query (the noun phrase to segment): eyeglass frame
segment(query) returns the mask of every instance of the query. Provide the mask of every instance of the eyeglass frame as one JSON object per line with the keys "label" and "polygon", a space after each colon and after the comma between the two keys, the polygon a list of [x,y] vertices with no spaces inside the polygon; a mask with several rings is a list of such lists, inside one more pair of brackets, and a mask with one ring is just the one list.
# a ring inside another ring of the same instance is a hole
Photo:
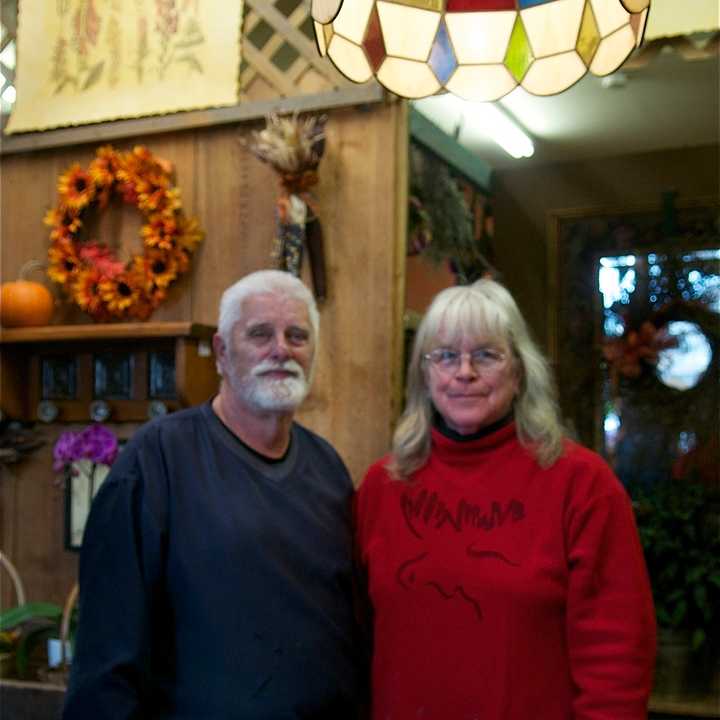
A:
{"label": "eyeglass frame", "polygon": [[[458,372],[462,366],[463,358],[467,355],[470,365],[477,374],[483,376],[491,375],[501,369],[508,357],[508,353],[486,347],[480,347],[468,352],[460,351],[445,347],[439,347],[421,355],[422,359],[441,372],[450,374]],[[447,366],[441,364],[442,361],[432,356],[439,351],[442,351],[454,354],[458,357]],[[490,364],[484,365],[478,365],[476,360],[473,356],[479,352],[492,353],[495,357]]]}

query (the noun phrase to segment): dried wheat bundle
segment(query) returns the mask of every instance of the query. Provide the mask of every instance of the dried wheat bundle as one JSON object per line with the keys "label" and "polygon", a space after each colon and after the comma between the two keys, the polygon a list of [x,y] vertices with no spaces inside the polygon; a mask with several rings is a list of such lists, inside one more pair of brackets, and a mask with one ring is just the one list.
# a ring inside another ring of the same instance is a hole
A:
{"label": "dried wheat bundle", "polygon": [[265,129],[251,133],[251,138],[247,145],[249,150],[261,160],[269,164],[283,176],[299,176],[309,171],[314,171],[317,167],[324,151],[324,128],[328,116],[310,116],[301,120],[295,112],[292,116],[282,117],[272,113],[267,119]]}

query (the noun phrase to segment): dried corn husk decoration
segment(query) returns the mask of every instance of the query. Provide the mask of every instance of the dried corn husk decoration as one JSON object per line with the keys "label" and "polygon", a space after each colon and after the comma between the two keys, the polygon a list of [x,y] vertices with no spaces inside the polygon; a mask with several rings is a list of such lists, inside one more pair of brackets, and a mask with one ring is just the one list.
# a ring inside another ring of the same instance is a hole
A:
{"label": "dried corn husk decoration", "polygon": [[265,129],[252,132],[247,147],[256,157],[272,166],[279,176],[281,191],[276,203],[277,231],[272,255],[278,267],[299,277],[301,270],[304,246],[308,249],[316,298],[319,302],[326,298],[326,280],[321,228],[316,213],[316,203],[309,191],[318,181],[317,168],[324,152],[326,116],[309,116],[301,120],[296,113],[283,118],[273,113],[267,118]]}

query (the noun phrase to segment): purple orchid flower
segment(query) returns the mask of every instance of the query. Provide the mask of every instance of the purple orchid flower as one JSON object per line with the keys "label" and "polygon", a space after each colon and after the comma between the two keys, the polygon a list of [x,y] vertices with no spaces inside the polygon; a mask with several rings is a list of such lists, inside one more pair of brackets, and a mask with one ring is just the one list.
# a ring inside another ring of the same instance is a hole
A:
{"label": "purple orchid flower", "polygon": [[100,424],[93,424],[76,433],[72,432],[65,432],[60,435],[53,449],[54,464],[53,469],[58,472],[73,462],[82,459],[87,459],[96,464],[111,465],[117,457],[118,451],[118,442],[115,434]]}

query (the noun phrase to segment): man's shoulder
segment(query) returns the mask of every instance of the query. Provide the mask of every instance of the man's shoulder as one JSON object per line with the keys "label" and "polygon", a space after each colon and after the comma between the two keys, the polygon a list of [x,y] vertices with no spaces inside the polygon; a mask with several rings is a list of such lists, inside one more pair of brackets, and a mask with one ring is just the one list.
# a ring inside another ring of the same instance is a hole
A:
{"label": "man's shoulder", "polygon": [[180,410],[167,415],[155,418],[143,425],[135,431],[128,445],[128,449],[152,446],[158,444],[165,444],[177,441],[186,441],[189,433],[200,423],[206,422],[204,405],[200,405]]}
{"label": "man's shoulder", "polygon": [[296,421],[293,424],[295,434],[301,446],[301,450],[308,451],[313,451],[319,454],[327,457],[329,461],[338,463],[346,472],[345,464],[338,452],[328,440]]}

